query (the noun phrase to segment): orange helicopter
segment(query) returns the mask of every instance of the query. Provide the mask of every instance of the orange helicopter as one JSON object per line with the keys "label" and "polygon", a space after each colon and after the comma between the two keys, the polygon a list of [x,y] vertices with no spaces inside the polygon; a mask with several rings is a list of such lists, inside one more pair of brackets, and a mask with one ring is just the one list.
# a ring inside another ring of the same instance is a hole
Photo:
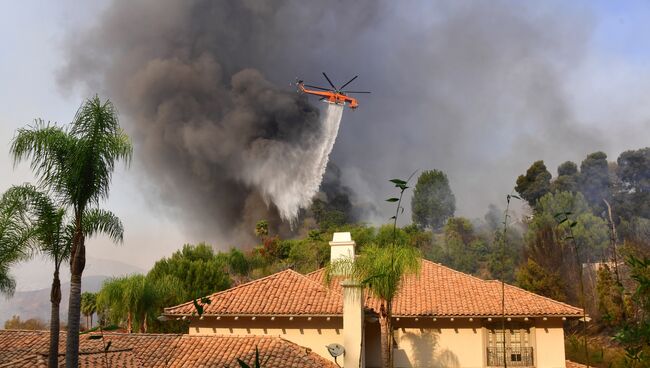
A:
{"label": "orange helicopter", "polygon": [[[332,88],[330,89],[322,87],[304,84],[302,80],[297,80],[296,84],[301,92],[321,97],[319,101],[325,101],[329,103],[343,105],[347,104],[351,109],[355,109],[359,106],[356,98],[347,95],[350,94],[366,93],[367,94],[372,93],[365,91],[347,91],[342,90],[359,76],[357,75],[337,89],[328,76],[324,72],[322,73]],[[312,88],[314,89],[307,89]]]}

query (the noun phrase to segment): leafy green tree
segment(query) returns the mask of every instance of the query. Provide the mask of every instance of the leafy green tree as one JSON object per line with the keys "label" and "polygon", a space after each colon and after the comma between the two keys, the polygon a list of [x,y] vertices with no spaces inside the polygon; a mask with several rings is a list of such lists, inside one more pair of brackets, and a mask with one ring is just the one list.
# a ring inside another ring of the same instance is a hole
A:
{"label": "leafy green tree", "polygon": [[425,259],[429,259],[435,257],[436,248],[440,248],[434,242],[433,237],[433,233],[429,231],[425,231],[415,224],[411,224],[399,229],[404,232],[408,239],[408,244],[414,247],[420,251]]}
{"label": "leafy green tree", "polygon": [[81,296],[81,310],[82,314],[86,317],[86,329],[92,329],[92,318],[93,314],[97,311],[96,299],[97,295],[96,293],[88,292],[84,292]]}
{"label": "leafy green tree", "polygon": [[[525,234],[526,252],[527,256],[549,273],[559,272],[562,279],[566,281],[564,293],[569,301],[575,301],[578,294],[574,287],[579,281],[576,268],[575,256],[570,245],[566,244],[564,232],[557,225],[555,215],[571,211],[573,218],[583,218],[588,215],[592,216],[588,205],[581,193],[559,192],[561,193],[549,193],[538,200],[537,209],[532,219],[528,224],[528,228]],[[579,247],[579,253],[583,254],[593,249],[590,243],[585,243],[592,234],[592,230],[596,233],[605,235],[605,243],[598,245],[601,247],[606,246],[607,228],[604,222],[591,222],[590,216],[590,225],[577,223],[582,228],[576,236],[583,247]]]}
{"label": "leafy green tree", "polygon": [[518,268],[516,275],[516,282],[518,286],[526,290],[557,300],[562,301],[566,300],[566,297],[563,291],[565,286],[558,272],[551,272],[542,267],[533,260],[529,258],[525,264]]}
{"label": "leafy green tree", "polygon": [[485,261],[487,253],[487,248],[485,242],[476,236],[473,225],[468,219],[459,217],[449,219],[444,229],[446,253],[443,262],[453,268],[462,272],[469,273],[476,273],[480,266],[481,262]]}
{"label": "leafy green tree", "polygon": [[650,146],[642,149],[626,151],[620,154],[617,160],[619,170],[618,175],[625,184],[628,189],[640,192],[646,192],[650,191]]}
{"label": "leafy green tree", "polygon": [[617,284],[612,272],[608,266],[606,264],[597,271],[597,279],[596,290],[598,301],[598,310],[600,314],[600,323],[610,327],[620,326],[623,321],[624,311],[624,303],[621,285]]}
{"label": "leafy green tree", "polygon": [[317,198],[313,200],[310,210],[316,222],[321,230],[325,230],[334,229],[342,226],[349,222],[350,220],[348,213],[345,209],[349,210],[349,208],[344,208],[344,210],[340,209],[334,205],[323,200]]}
{"label": "leafy green tree", "polygon": [[319,268],[324,266],[329,259],[330,249],[328,242],[321,239],[308,238],[306,239],[294,241],[288,255],[288,260],[293,268],[299,272],[304,273],[308,273],[316,270]]}
{"label": "leafy green tree", "polygon": [[444,172],[437,170],[423,171],[416,184],[411,202],[412,216],[413,222],[424,228],[440,229],[445,223],[448,218],[453,216],[455,211],[455,197],[449,185],[448,179]]}
{"label": "leafy green tree", "polygon": [[603,199],[608,200],[611,198],[610,179],[609,168],[606,154],[602,152],[596,152],[588,155],[582,162],[580,168],[580,177],[579,184],[580,190],[595,213],[600,214],[605,210],[605,206]]}
{"label": "leafy green tree", "polygon": [[231,250],[227,253],[220,256],[225,257],[225,261],[228,266],[228,272],[233,280],[240,277],[239,283],[248,277],[250,270],[251,266],[249,261],[244,253],[240,250],[235,248],[231,248]]}
{"label": "leafy green tree", "polygon": [[74,227],[71,250],[71,284],[68,315],[68,331],[66,349],[66,367],[78,367],[80,312],[81,280],[85,264],[85,238],[83,228],[83,217],[88,207],[98,203],[108,197],[112,175],[117,161],[124,160],[129,161],[132,154],[132,147],[128,137],[120,128],[116,109],[110,101],[103,102],[96,96],[84,102],[77,112],[69,128],[63,128],[38,121],[35,125],[19,129],[12,143],[11,152],[16,162],[31,158],[31,166],[41,185],[53,191],[64,203],[72,208]]}
{"label": "leafy green tree", "polygon": [[598,262],[604,259],[608,259],[608,250],[610,237],[609,228],[606,221],[599,217],[589,212],[585,212],[574,217],[577,224],[573,227],[573,234],[577,243],[579,248],[578,253],[580,261],[588,263]]}
{"label": "leafy green tree", "polygon": [[631,279],[633,280],[635,288],[632,298],[634,309],[631,319],[626,322],[616,335],[614,339],[618,342],[623,345],[626,353],[626,365],[630,367],[647,367],[650,360],[650,259],[646,258],[638,258],[632,255],[628,258],[627,263],[630,269]]}
{"label": "leafy green tree", "polygon": [[629,221],[634,217],[639,217],[650,218],[650,146],[642,149],[626,151],[622,153],[617,159],[618,173],[617,173],[622,185],[620,193],[617,193],[616,206],[619,213]]}
{"label": "leafy green tree", "polygon": [[393,243],[400,245],[405,245],[409,244],[409,238],[406,232],[399,228],[393,229],[393,225],[382,225],[377,229],[373,239],[371,243],[381,246],[387,246]]}
{"label": "leafy green tree", "polygon": [[551,190],[554,192],[577,192],[579,189],[579,174],[577,165],[573,162],[567,161],[558,166],[558,176],[551,184]]}
{"label": "leafy green tree", "polygon": [[[35,187],[29,184],[18,186],[13,186],[4,194],[13,201],[21,201],[23,205],[21,216],[28,221],[31,236],[30,240],[34,249],[48,258],[54,263],[53,279],[50,298],[51,306],[50,329],[50,343],[49,366],[53,367],[58,364],[59,331],[60,327],[59,316],[59,309],[61,298],[61,292],[59,275],[62,262],[69,259],[75,225],[68,219],[65,208],[57,207],[47,194],[41,192]],[[103,233],[109,236],[114,242],[121,242],[123,237],[123,228],[119,219],[111,212],[90,208],[85,211],[82,227],[84,236],[88,238],[98,233]]]}
{"label": "leafy green tree", "polygon": [[32,318],[25,320],[21,320],[20,316],[15,315],[10,319],[4,322],[4,329],[30,330],[46,330],[46,324],[41,320],[37,318]]}
{"label": "leafy green tree", "polygon": [[148,273],[148,277],[155,279],[160,278],[164,275],[170,275],[175,277],[181,282],[182,286],[178,293],[183,294],[185,300],[192,299],[229,288],[231,284],[230,279],[227,273],[228,264],[226,260],[215,256],[212,246],[202,243],[195,246],[191,245],[184,245],[182,249],[174,253],[171,257],[162,259],[156,262],[153,267]]}
{"label": "leafy green tree", "polygon": [[528,169],[525,175],[521,175],[517,178],[515,190],[519,193],[522,198],[527,201],[531,208],[536,209],[537,201],[551,190],[551,174],[547,169],[543,161],[541,160],[533,163]]}

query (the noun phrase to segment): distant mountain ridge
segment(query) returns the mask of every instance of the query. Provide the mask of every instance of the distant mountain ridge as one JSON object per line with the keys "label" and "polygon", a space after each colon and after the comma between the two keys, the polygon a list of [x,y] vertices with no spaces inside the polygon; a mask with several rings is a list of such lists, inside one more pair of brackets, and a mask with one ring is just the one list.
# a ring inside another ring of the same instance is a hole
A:
{"label": "distant mountain ridge", "polygon": [[[36,258],[30,261],[19,264],[10,270],[12,275],[16,280],[16,291],[27,291],[38,290],[50,287],[52,282],[53,266],[49,260],[41,258]],[[91,276],[105,276],[103,277],[118,276],[135,273],[144,273],[146,271],[139,267],[120,261],[103,259],[91,257],[87,257],[84,273],[84,277]],[[63,264],[61,268],[60,278],[62,283],[70,280],[69,268],[67,264]]]}
{"label": "distant mountain ridge", "polygon": [[[19,315],[22,320],[33,318],[39,318],[47,323],[50,318],[50,292],[52,280],[53,266],[51,262],[45,259],[36,258],[36,259],[18,265],[11,270],[11,275],[16,278],[17,288],[12,298],[0,297],[0,328],[4,327],[4,322],[14,315]],[[118,276],[136,273],[144,273],[144,269],[119,261],[110,260],[88,257],[82,283],[82,291],[97,292],[101,287],[103,281],[110,277]],[[60,308],[60,316],[62,323],[67,321],[68,300],[70,285],[70,275],[67,264],[63,264],[60,275],[62,291],[62,298]]]}
{"label": "distant mountain ridge", "polygon": [[[39,318],[48,324],[50,317],[50,310],[51,306],[50,299],[50,287],[41,289],[28,291],[17,291],[12,298],[9,299],[0,297],[0,327],[4,326],[4,322],[11,318],[14,315],[19,315],[23,321],[30,318]],[[82,278],[82,292],[88,291],[92,292],[96,292],[100,289],[102,284],[109,276],[102,276],[96,275]],[[67,321],[68,298],[70,287],[70,282],[65,282],[61,284],[62,292],[62,296],[60,308],[60,318],[63,323]]]}

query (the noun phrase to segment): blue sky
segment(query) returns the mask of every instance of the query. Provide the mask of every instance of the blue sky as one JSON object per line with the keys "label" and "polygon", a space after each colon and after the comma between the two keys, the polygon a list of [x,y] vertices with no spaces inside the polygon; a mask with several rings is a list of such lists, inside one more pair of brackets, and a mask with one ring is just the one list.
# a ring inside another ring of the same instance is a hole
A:
{"label": "blue sky", "polygon": [[[85,2],[65,1],[34,1],[6,2],[0,15],[0,126],[0,192],[12,184],[33,180],[25,164],[14,168],[6,153],[15,130],[38,117],[64,123],[69,121],[85,96],[76,90],[64,90],[57,83],[57,73],[64,61],[65,51],[62,47],[65,37],[74,37],[96,21],[106,1]],[[593,21],[593,31],[588,41],[586,58],[566,83],[575,107],[577,118],[605,132],[623,123],[628,128],[612,134],[605,148],[613,159],[624,149],[648,146],[650,134],[650,15],[650,1],[590,1],[572,2],[571,12],[582,12]],[[200,242],[179,229],[171,215],[162,215],[159,208],[148,202],[141,193],[148,188],[134,175],[127,174],[121,167],[116,174],[111,199],[104,205],[118,214],[127,225],[126,244],[116,248],[103,239],[94,240],[89,247],[89,255],[100,258],[121,259],[144,268],[151,266],[154,261],[178,248],[185,242]],[[561,13],[563,2],[550,2],[548,6],[549,11]]]}

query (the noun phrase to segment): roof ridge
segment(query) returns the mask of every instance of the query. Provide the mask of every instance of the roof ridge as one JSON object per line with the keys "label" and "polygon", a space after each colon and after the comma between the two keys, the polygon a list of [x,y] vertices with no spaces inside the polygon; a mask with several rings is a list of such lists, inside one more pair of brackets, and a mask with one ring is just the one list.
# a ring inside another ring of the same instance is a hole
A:
{"label": "roof ridge", "polygon": [[318,272],[320,272],[324,270],[326,268],[322,267],[320,268],[315,270],[307,273],[307,274],[303,275],[306,277],[310,277],[309,276]]}
{"label": "roof ridge", "polygon": [[485,280],[473,275],[456,270],[448,266],[444,265],[441,263],[437,263],[433,261],[423,258],[421,258],[421,261],[425,262],[430,263],[435,266],[440,267],[453,272],[454,273],[459,274],[462,276],[466,277],[482,282],[487,282],[491,280]]}
{"label": "roof ridge", "polygon": [[[6,331],[13,332],[20,332],[39,333],[48,333],[50,332],[48,328],[48,330],[37,330],[19,329],[0,329],[0,332]],[[62,332],[67,332],[65,331],[59,331]]]}
{"label": "roof ridge", "polygon": [[[506,283],[503,283],[506,285],[511,288],[518,290],[536,297],[544,299],[553,303],[560,304],[566,307],[572,308],[577,310],[582,311],[582,309],[578,307],[576,307],[567,303],[555,300],[549,297],[548,297],[538,294],[532,292],[524,289],[517,286]],[[493,283],[497,283],[501,284],[501,281],[497,280],[489,280],[489,282]]]}
{"label": "roof ridge", "polygon": [[323,268],[322,268],[315,271],[313,271],[306,275],[303,275],[299,273],[298,274],[303,277],[311,283],[314,284],[320,288],[321,288],[328,292],[328,293],[331,292],[336,295],[343,296],[339,292],[327,286],[313,280],[308,277],[307,275],[325,269]]}
{"label": "roof ridge", "polygon": [[180,333],[148,333],[132,332],[134,333],[122,332],[106,331],[102,333],[104,336],[109,335],[114,336],[118,336],[137,337],[141,336],[162,337],[181,337],[186,334]]}
{"label": "roof ridge", "polygon": [[[290,272],[304,277],[305,276],[289,268],[278,272],[276,272],[258,279],[252,280],[242,284],[220,291],[204,296],[199,298],[211,298],[221,294],[242,288],[250,285],[273,277],[277,277],[279,274]],[[195,299],[171,307],[167,307],[163,309],[163,313],[168,310],[178,308],[187,305],[192,305]]]}

